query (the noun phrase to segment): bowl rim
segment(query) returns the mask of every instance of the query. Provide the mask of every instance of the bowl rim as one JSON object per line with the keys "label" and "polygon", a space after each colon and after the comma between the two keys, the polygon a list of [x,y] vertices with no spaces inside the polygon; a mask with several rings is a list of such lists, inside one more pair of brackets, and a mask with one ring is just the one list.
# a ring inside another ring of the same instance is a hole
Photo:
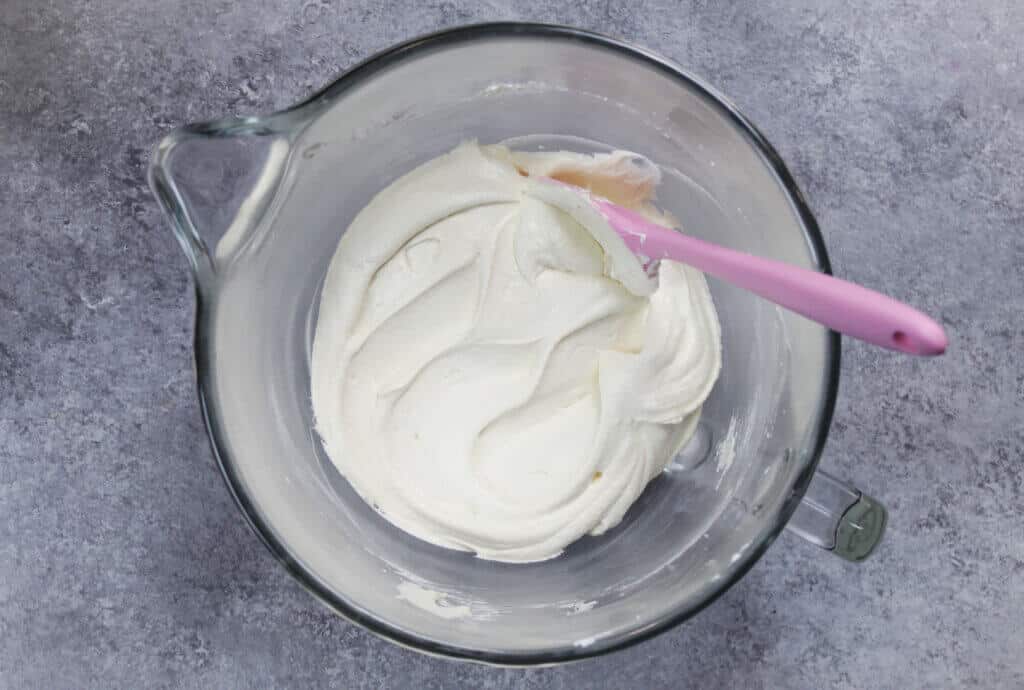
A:
{"label": "bowl rim", "polygon": [[[391,642],[422,653],[501,666],[526,666],[549,665],[604,655],[647,640],[695,616],[740,580],[755,564],[786,525],[805,494],[825,446],[837,399],[840,364],[840,336],[830,330],[826,336],[825,388],[814,439],[803,467],[796,477],[791,494],[782,505],[773,524],[766,525],[731,573],[709,588],[708,596],[698,604],[665,612],[652,623],[626,633],[596,639],[592,644],[525,653],[484,650],[454,645],[418,635],[387,623],[340,597],[306,568],[278,538],[249,497],[227,451],[212,395],[213,387],[207,301],[200,269],[194,277],[196,300],[194,348],[199,400],[212,450],[228,489],[250,527],[288,572],[311,594],[338,615]],[[820,272],[833,273],[821,231],[801,192],[775,148],[726,96],[669,60],[643,48],[597,33],[562,25],[524,22],[496,22],[460,26],[422,35],[389,47],[347,70],[323,88],[298,104],[265,116],[233,117],[186,125],[167,136],[194,135],[216,137],[243,134],[267,134],[293,130],[297,118],[331,104],[337,97],[380,71],[433,48],[490,39],[523,37],[564,40],[592,45],[625,55],[687,85],[742,132],[779,180],[803,228],[811,261]],[[177,233],[190,232],[190,228],[176,227]],[[172,224],[183,222],[172,217]]]}

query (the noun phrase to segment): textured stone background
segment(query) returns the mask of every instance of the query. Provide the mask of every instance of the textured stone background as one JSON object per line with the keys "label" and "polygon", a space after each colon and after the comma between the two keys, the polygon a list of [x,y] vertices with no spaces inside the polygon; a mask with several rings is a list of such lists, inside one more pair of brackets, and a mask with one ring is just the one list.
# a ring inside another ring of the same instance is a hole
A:
{"label": "textured stone background", "polygon": [[[677,687],[811,688],[1024,687],[1024,373],[1024,172],[1024,5],[1015,0],[866,0],[860,3],[775,0],[425,2],[172,0],[1,0],[0,5],[0,684],[11,688],[332,686],[340,688]],[[847,343],[837,417],[825,464],[840,475],[854,477],[890,506],[891,530],[876,557],[861,567],[849,566],[785,535],[740,584],[691,623],[622,653],[553,670],[499,670],[432,659],[387,644],[325,612],[290,579],[243,524],[212,463],[195,398],[190,349],[192,295],[185,262],[143,183],[152,145],[174,125],[229,113],[265,112],[299,100],[354,62],[396,41],[446,25],[499,18],[563,22],[624,37],[672,57],[729,93],[779,147],[820,218],[838,274],[876,286],[938,315],[952,334],[951,353],[938,361],[917,361]]]}

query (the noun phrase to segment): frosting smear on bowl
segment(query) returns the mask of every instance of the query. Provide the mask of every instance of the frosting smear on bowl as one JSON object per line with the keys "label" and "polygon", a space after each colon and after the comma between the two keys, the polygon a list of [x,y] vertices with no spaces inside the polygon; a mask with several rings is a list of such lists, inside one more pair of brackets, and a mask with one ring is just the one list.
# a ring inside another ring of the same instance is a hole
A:
{"label": "frosting smear on bowl", "polygon": [[503,147],[466,143],[408,173],[379,193],[356,217],[339,242],[323,288],[312,353],[312,400],[317,429],[329,458],[360,495],[394,525],[428,542],[500,561],[527,562],[552,558],[583,534],[599,534],[619,523],[628,508],[691,435],[720,369],[720,328],[703,274],[681,264],[662,260],[658,278],[651,278],[607,224],[576,192],[530,179],[544,175],[580,186],[666,223],[651,203],[660,176],[657,167],[635,154],[518,153]]}

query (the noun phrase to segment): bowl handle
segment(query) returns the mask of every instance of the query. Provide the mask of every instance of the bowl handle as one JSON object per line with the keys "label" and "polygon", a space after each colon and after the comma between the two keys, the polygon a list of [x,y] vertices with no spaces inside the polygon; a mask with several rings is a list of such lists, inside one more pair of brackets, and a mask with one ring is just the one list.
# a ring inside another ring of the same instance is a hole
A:
{"label": "bowl handle", "polygon": [[887,511],[878,501],[850,485],[819,469],[814,475],[805,495],[786,527],[806,540],[847,560],[857,562],[862,561],[870,555],[882,538],[887,521]]}
{"label": "bowl handle", "polygon": [[254,118],[239,118],[210,125],[190,125],[171,132],[158,145],[153,154],[148,173],[149,184],[167,218],[201,285],[204,278],[213,277],[218,267],[238,253],[273,208],[287,162],[290,146],[287,134],[254,126]]}

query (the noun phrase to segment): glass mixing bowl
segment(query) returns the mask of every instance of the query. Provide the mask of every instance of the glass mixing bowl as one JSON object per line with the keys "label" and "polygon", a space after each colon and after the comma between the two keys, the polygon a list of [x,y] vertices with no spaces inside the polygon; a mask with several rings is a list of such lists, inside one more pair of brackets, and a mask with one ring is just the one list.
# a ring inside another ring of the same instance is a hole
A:
{"label": "glass mixing bowl", "polygon": [[321,283],[340,236],[371,196],[408,170],[470,138],[528,149],[608,150],[605,144],[645,154],[664,169],[658,201],[693,234],[734,248],[828,272],[821,235],[790,175],[770,145],[725,98],[665,59],[611,39],[561,26],[491,24],[454,29],[404,43],[366,61],[302,104],[266,117],[235,118],[180,128],[161,141],[150,168],[150,182],[191,263],[197,290],[195,353],[200,396],[215,453],[228,486],[253,529],[296,578],[332,609],[382,636],[423,651],[505,664],[549,663],[594,655],[646,638],[696,614],[746,572],[787,524],[805,537],[853,561],[867,556],[882,533],[886,512],[870,498],[815,469],[827,432],[837,390],[839,339],[835,334],[727,284],[709,281],[723,329],[723,373],[704,409],[699,432],[662,475],[654,480],[618,527],[599,537],[584,537],[553,560],[526,565],[494,563],[423,543],[392,526],[359,498],[326,457],[312,428],[309,358]]}

